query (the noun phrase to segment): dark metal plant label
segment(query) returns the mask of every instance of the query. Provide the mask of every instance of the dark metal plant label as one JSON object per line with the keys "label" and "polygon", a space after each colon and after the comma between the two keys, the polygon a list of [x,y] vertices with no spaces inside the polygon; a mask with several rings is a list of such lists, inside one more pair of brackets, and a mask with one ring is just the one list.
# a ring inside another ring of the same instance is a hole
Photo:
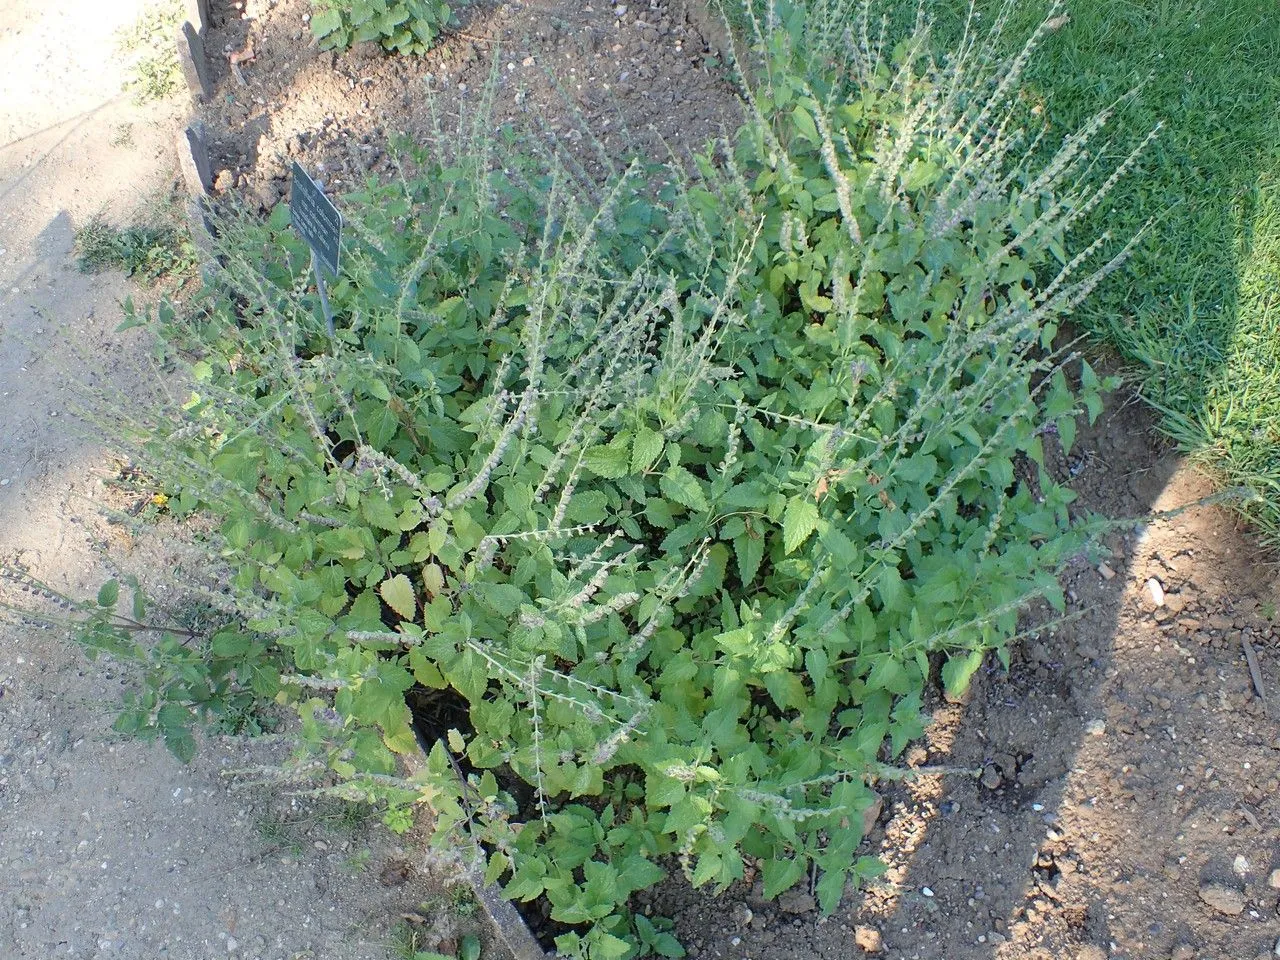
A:
{"label": "dark metal plant label", "polygon": [[290,200],[290,212],[293,225],[310,247],[317,261],[332,275],[338,275],[339,266],[342,220],[341,213],[318,185],[296,161],[292,169],[292,186]]}

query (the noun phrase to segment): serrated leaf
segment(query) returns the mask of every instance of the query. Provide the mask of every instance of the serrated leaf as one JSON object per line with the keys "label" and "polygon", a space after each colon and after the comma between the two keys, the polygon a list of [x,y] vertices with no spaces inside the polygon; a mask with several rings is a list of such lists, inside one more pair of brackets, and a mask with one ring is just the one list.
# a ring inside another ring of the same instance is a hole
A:
{"label": "serrated leaf", "polygon": [[379,593],[382,598],[401,618],[411,621],[415,619],[417,611],[417,601],[412,584],[408,577],[401,573],[382,582],[379,586]]}
{"label": "serrated leaf", "polygon": [[194,757],[196,750],[196,743],[189,730],[184,729],[164,735],[164,742],[167,749],[182,763],[189,763]]}
{"label": "serrated leaf", "polygon": [[333,8],[314,13],[310,21],[310,25],[313,35],[321,40],[342,26],[341,16],[337,10]]}
{"label": "serrated leaf", "polygon": [[243,634],[235,631],[221,631],[212,638],[211,649],[214,656],[224,658],[232,658],[241,656],[248,651],[251,645],[250,639]]}
{"label": "serrated leaf", "polygon": [[1071,450],[1074,445],[1077,429],[1077,425],[1074,416],[1067,416],[1060,419],[1057,425],[1060,444],[1064,455],[1069,455]]}
{"label": "serrated leaf", "polygon": [[799,134],[815,144],[820,142],[819,134],[813,117],[808,110],[801,106],[797,106],[792,113],[794,125]]}
{"label": "serrated leaf", "polygon": [[665,443],[663,435],[646,427],[641,427],[636,433],[632,441],[631,466],[631,473],[641,473],[649,468],[661,455]]}
{"label": "serrated leaf", "polygon": [[983,651],[977,650],[969,653],[950,656],[943,666],[941,671],[945,692],[949,698],[959,698],[965,694],[974,675],[983,662]]}
{"label": "serrated leaf", "polygon": [[664,496],[694,510],[705,511],[709,506],[698,480],[689,470],[681,466],[670,466],[660,479],[659,486]]}
{"label": "serrated leaf", "polygon": [[362,499],[361,510],[364,517],[370,524],[385,531],[400,532],[399,513],[390,501],[376,493],[372,493]]}
{"label": "serrated leaf", "polygon": [[806,496],[797,496],[789,499],[783,518],[783,539],[784,551],[789,555],[802,545],[816,529],[819,517],[817,505]]}
{"label": "serrated leaf", "polygon": [[608,933],[599,932],[597,927],[591,939],[591,957],[601,960],[620,960],[632,952],[632,946],[627,941]]}
{"label": "serrated leaf", "polygon": [[784,859],[772,858],[762,861],[763,887],[763,895],[765,899],[772,899],[793,886],[805,873],[806,861],[802,858],[792,858]]}
{"label": "serrated leaf", "polygon": [[119,584],[114,578],[104,583],[97,594],[97,602],[100,607],[106,608],[110,608],[115,606],[118,600],[119,594]]}
{"label": "serrated leaf", "polygon": [[586,467],[598,476],[607,479],[617,479],[626,475],[629,470],[629,460],[626,448],[621,446],[596,446],[588,449],[584,456],[583,462]]}
{"label": "serrated leaf", "polygon": [[740,579],[744,586],[749,586],[754,582],[764,555],[764,542],[763,537],[757,536],[753,537],[748,533],[744,533],[734,539],[734,547]]}

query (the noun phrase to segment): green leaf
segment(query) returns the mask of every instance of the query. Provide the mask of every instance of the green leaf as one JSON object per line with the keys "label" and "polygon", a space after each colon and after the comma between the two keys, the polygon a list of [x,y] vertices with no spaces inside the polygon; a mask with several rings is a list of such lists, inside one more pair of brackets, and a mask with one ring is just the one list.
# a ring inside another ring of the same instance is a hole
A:
{"label": "green leaf", "polygon": [[382,530],[394,532],[400,532],[399,515],[393,503],[385,498],[380,493],[372,492],[362,498],[361,503],[361,511],[365,519],[374,526]]}
{"label": "green leaf", "polygon": [[785,553],[790,554],[800,547],[816,529],[819,516],[816,503],[806,495],[791,497],[787,504],[783,519],[783,542]]}
{"label": "green leaf", "polygon": [[966,654],[951,655],[943,665],[941,673],[945,691],[948,697],[955,698],[962,697],[967,691],[973,677],[982,664],[984,657],[984,651],[976,650]]}
{"label": "green leaf", "polygon": [[588,449],[585,454],[583,462],[586,467],[598,476],[608,479],[618,479],[627,475],[629,468],[629,459],[625,446],[596,446]]}
{"label": "green leaf", "polygon": [[211,650],[214,656],[224,658],[233,658],[240,657],[250,649],[251,642],[249,637],[236,631],[224,630],[214,636],[211,645]]}
{"label": "green leaf", "polygon": [[313,14],[310,21],[311,31],[316,38],[323,39],[342,26],[341,16],[337,9],[331,8]]}
{"label": "green leaf", "polygon": [[196,743],[189,730],[184,729],[164,735],[164,742],[167,749],[182,763],[189,763],[194,757],[196,750]]}
{"label": "green leaf", "polygon": [[589,937],[591,945],[590,957],[595,960],[620,960],[632,952],[632,947],[627,941],[611,934],[601,932],[597,926]]}
{"label": "green leaf", "polygon": [[641,427],[636,433],[632,441],[631,468],[632,473],[641,473],[648,469],[660,456],[665,444],[663,435],[646,427]]}
{"label": "green leaf", "polygon": [[522,603],[528,602],[528,598],[522,589],[512,584],[484,583],[478,583],[473,586],[476,594],[485,605],[501,616],[506,617],[514,613]]}
{"label": "green leaf", "polygon": [[816,144],[820,143],[820,136],[813,117],[808,110],[802,106],[798,106],[793,109],[792,115],[796,131],[803,137]]}
{"label": "green leaf", "polygon": [[745,532],[734,539],[734,546],[740,578],[744,586],[749,586],[754,582],[764,555],[764,541],[762,536],[754,536]]}
{"label": "green leaf", "polygon": [[114,578],[104,583],[97,594],[97,602],[100,607],[105,608],[111,608],[115,606],[119,597],[119,584]]}
{"label": "green leaf", "polygon": [[691,472],[682,466],[670,466],[660,479],[658,484],[664,496],[694,510],[705,511],[709,506],[698,480]]}
{"label": "green leaf", "polygon": [[1067,416],[1060,418],[1057,424],[1059,438],[1062,450],[1064,454],[1069,454],[1074,444],[1077,429],[1077,425],[1074,416]]}
{"label": "green leaf", "polygon": [[407,576],[400,574],[383,581],[379,586],[379,593],[384,601],[404,620],[412,621],[416,618],[417,610],[417,601],[412,584]]}
{"label": "green leaf", "polygon": [[803,857],[794,857],[785,859],[775,858],[767,859],[762,862],[763,886],[763,896],[767,899],[772,899],[793,886],[804,876],[807,863]]}
{"label": "green leaf", "polygon": [[572,495],[566,510],[566,515],[572,522],[582,524],[595,524],[600,522],[605,518],[609,500],[601,490],[583,490]]}

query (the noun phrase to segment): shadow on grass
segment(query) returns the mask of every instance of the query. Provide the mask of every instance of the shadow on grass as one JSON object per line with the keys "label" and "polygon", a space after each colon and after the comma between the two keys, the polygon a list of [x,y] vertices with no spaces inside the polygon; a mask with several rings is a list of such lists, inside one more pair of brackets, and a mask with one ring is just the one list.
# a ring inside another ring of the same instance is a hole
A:
{"label": "shadow on grass", "polygon": [[[1248,512],[1270,539],[1280,536],[1280,401],[1280,316],[1275,305],[1280,281],[1280,20],[1269,5],[1220,0],[1079,0],[1069,6],[1069,20],[1046,37],[1029,70],[1028,89],[1054,130],[1070,131],[1138,86],[1137,96],[1121,105],[1112,124],[1115,154],[1100,158],[1106,170],[1158,122],[1164,127],[1134,172],[1119,184],[1109,203],[1081,227],[1081,237],[1092,238],[1106,229],[1122,241],[1151,221],[1150,233],[1126,268],[1101,289],[1079,318],[1091,331],[1117,348],[1138,376],[1142,396],[1162,413],[1160,428],[1226,485],[1244,484],[1265,499]],[[1006,36],[1017,43],[1044,17],[1045,2],[1018,4]],[[945,48],[962,24],[954,10],[937,5],[939,46]],[[994,16],[999,0],[981,0],[977,6],[986,19]]]}

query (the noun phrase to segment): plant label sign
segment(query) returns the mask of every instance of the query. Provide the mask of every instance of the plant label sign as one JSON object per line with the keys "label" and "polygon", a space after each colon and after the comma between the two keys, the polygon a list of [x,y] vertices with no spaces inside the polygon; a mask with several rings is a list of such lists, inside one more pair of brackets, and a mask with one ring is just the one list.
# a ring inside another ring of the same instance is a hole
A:
{"label": "plant label sign", "polygon": [[292,169],[292,186],[290,198],[290,211],[292,222],[298,232],[311,248],[315,260],[334,276],[338,274],[339,266],[342,220],[341,213],[318,185],[296,161]]}

